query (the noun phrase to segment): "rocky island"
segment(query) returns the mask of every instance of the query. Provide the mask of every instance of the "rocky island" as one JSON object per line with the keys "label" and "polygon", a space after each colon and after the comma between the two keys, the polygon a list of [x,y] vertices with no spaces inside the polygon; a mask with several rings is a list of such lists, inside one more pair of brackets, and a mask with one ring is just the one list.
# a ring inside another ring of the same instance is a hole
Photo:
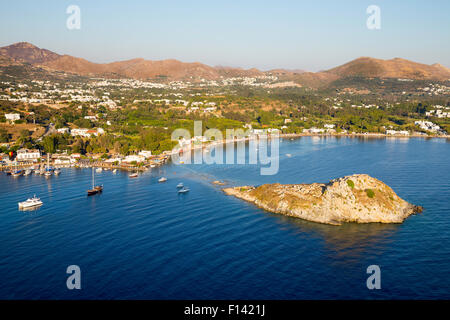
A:
{"label": "rocky island", "polygon": [[332,180],[328,183],[296,184],[285,185],[279,184],[265,184],[257,187],[249,186],[227,188],[223,189],[225,193],[255,204],[257,206],[268,211],[296,217],[315,222],[335,225],[339,225],[344,222],[369,223],[375,222],[382,223],[401,223],[411,214],[422,212],[423,208],[409,203],[402,199],[388,186],[382,182],[366,174],[356,174]]}

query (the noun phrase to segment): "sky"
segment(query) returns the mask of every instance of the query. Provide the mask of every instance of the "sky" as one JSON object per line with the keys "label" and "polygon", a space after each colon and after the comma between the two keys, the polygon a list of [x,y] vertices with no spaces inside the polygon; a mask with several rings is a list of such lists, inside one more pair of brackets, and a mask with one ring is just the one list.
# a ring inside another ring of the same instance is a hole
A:
{"label": "sky", "polygon": [[[296,69],[315,71],[328,69],[362,56],[384,59],[399,57],[427,64],[440,63],[450,68],[450,0],[423,1],[405,0],[323,0],[295,1],[279,0],[275,1],[253,0],[204,1],[190,0],[181,1],[123,0],[85,0],[81,1],[71,0],[9,1],[1,0],[0,5],[0,46],[25,41],[61,54],[67,54],[100,63],[139,58],[154,60],[175,59],[185,62],[200,62],[213,66],[217,65],[268,70],[276,68]],[[80,9],[80,29],[69,30],[65,24],[69,16],[65,11],[69,5],[77,5]],[[367,27],[366,22],[370,15],[365,11],[369,5],[377,5],[380,9],[380,29],[372,30]]]}

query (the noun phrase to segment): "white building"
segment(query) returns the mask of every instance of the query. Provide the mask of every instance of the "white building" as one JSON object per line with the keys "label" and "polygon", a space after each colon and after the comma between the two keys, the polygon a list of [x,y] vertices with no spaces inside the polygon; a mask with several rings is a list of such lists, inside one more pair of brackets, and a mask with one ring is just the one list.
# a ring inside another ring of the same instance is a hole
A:
{"label": "white building", "polygon": [[326,124],[325,123],[324,128],[331,129],[335,128],[335,125],[333,124]]}
{"label": "white building", "polygon": [[88,129],[83,128],[79,128],[77,129],[73,129],[71,130],[71,134],[72,136],[76,136],[87,137],[87,138],[91,137],[91,133],[87,132],[90,130]]}
{"label": "white building", "polygon": [[421,129],[433,132],[437,132],[441,130],[440,126],[430,121],[415,121],[415,125],[418,125]]}
{"label": "white building", "polygon": [[37,160],[41,158],[41,154],[39,150],[36,149],[32,150],[27,149],[23,148],[24,149],[19,149],[17,152],[17,158],[16,156],[17,161],[28,161],[37,162]]}
{"label": "white building", "polygon": [[144,156],[138,155],[129,155],[124,158],[123,162],[130,163],[135,161],[137,163],[144,162],[146,160]]}
{"label": "white building", "polygon": [[406,136],[410,135],[410,132],[405,130],[398,131],[394,130],[386,130],[386,134],[389,135],[399,135]]}
{"label": "white building", "polygon": [[139,152],[139,156],[142,156],[147,159],[151,157],[152,155],[151,151],[143,150]]}
{"label": "white building", "polygon": [[61,128],[57,129],[57,132],[62,134],[69,133],[70,133],[70,129],[66,127],[65,128]]}
{"label": "white building", "polygon": [[6,114],[4,115],[6,119],[6,120],[11,121],[12,121],[20,120],[20,114],[16,113],[9,113],[11,114]]}
{"label": "white building", "polygon": [[303,133],[309,133],[313,134],[320,133],[324,133],[325,131],[325,129],[312,127],[313,128],[307,129],[303,129]]}
{"label": "white building", "polygon": [[95,116],[90,116],[88,115],[83,118],[85,119],[95,121],[97,121],[97,117]]}

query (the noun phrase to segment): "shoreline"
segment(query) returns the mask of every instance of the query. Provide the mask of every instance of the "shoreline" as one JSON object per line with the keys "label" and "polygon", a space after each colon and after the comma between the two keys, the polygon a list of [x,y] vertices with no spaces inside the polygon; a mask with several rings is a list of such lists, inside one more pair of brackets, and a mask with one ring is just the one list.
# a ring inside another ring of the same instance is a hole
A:
{"label": "shoreline", "polygon": [[[330,137],[367,138],[388,139],[386,138],[403,139],[417,138],[428,139],[432,139],[436,138],[443,139],[450,139],[450,135],[437,135],[435,136],[411,134],[413,135],[389,135],[381,133],[281,133],[283,134],[276,135],[258,136],[260,135],[249,136],[237,139],[229,140],[225,139],[197,145],[193,144],[188,147],[181,148],[176,150],[166,151],[160,155],[160,161],[156,163],[151,161],[139,167],[135,166],[110,165],[109,163],[100,161],[93,161],[86,159],[84,159],[80,162],[68,165],[69,164],[55,165],[53,162],[52,167],[57,168],[102,168],[108,170],[112,170],[116,169],[126,171],[137,171],[142,172],[154,168],[162,166],[167,163],[173,154],[177,154],[199,150],[207,149],[219,145],[224,145],[239,142],[246,142],[251,140],[270,139],[274,136],[278,136],[278,138],[290,138],[292,139],[304,137]],[[18,169],[27,169],[42,165],[44,163],[27,163],[17,165]],[[16,168],[14,165],[0,165],[0,171],[7,171]]]}

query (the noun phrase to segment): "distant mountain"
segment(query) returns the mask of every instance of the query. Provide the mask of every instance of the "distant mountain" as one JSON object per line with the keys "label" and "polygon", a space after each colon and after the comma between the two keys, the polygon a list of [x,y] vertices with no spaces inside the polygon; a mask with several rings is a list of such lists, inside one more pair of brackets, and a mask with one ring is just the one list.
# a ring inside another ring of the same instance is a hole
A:
{"label": "distant mountain", "polygon": [[354,76],[372,78],[404,78],[422,80],[428,79],[445,80],[450,79],[450,70],[438,64],[430,65],[423,64],[399,58],[395,58],[390,60],[384,60],[367,57],[361,57],[338,67],[325,71],[327,73],[336,75],[340,77],[356,77]]}
{"label": "distant mountain", "polygon": [[375,78],[404,78],[422,80],[450,80],[450,69],[438,64],[428,65],[397,58],[389,60],[384,60],[367,57],[362,57],[326,71],[316,72],[305,72],[301,70],[276,69],[265,72],[255,69],[244,69],[228,67],[212,67],[198,62],[187,63],[172,59],[155,61],[140,58],[123,61],[101,64],[68,55],[61,55],[48,50],[39,48],[27,42],[21,42],[0,48],[0,66],[6,66],[26,64],[52,72],[64,72],[70,74],[84,76],[96,76],[116,78],[153,79],[181,80],[216,79],[232,77],[269,75],[274,75],[285,81],[294,81],[301,85],[315,87],[323,87],[338,79],[354,77]]}
{"label": "distant mountain", "polygon": [[124,77],[139,79],[153,79],[157,78],[162,79],[176,80],[183,79],[218,79],[222,77],[253,76],[264,74],[260,71],[255,69],[245,70],[237,68],[233,68],[219,67],[215,68],[198,62],[192,63],[185,63],[173,59],[156,61],[146,60],[141,58],[104,64],[94,63],[84,59],[75,57],[68,55],[60,55],[45,49],[41,49],[31,44],[25,42],[21,42],[5,47],[0,48],[0,56],[9,57],[16,61],[30,63],[34,65],[56,71],[61,71],[86,76],[101,76],[117,78]]}
{"label": "distant mountain", "polygon": [[25,42],[20,42],[4,47],[0,47],[0,56],[7,56],[17,61],[25,62],[33,64],[39,64],[43,63],[57,59],[57,58],[61,56],[53,52],[45,49],[41,49],[29,43]]}

